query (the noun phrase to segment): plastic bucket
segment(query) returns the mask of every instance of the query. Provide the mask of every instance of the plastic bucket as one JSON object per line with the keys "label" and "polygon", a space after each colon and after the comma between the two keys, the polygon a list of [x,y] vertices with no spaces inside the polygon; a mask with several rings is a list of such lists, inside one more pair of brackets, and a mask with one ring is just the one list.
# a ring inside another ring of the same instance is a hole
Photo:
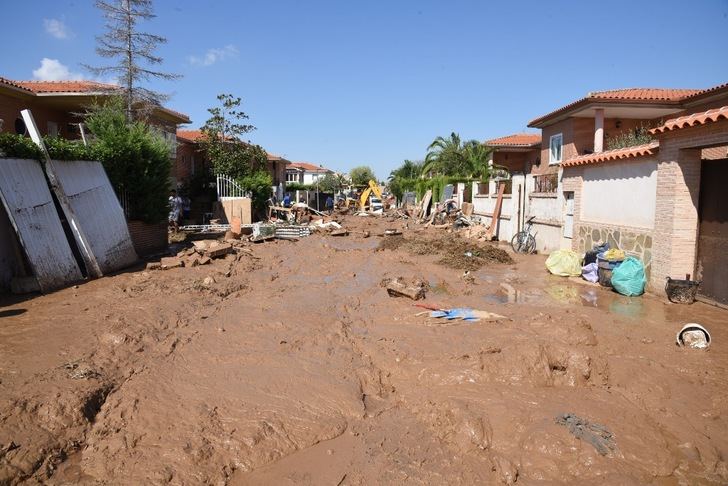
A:
{"label": "plastic bucket", "polygon": [[613,270],[619,266],[623,261],[611,260],[606,260],[602,258],[598,254],[597,259],[599,284],[604,287],[612,288],[611,279]]}

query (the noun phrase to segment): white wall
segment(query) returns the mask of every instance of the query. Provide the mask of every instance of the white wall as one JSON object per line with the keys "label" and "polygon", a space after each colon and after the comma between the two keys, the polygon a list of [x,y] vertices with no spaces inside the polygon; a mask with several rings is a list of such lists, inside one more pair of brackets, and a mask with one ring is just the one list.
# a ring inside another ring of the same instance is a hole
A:
{"label": "white wall", "polygon": [[326,173],[318,172],[304,172],[303,180],[303,184],[315,184],[317,180],[322,179],[325,177]]}
{"label": "white wall", "polygon": [[586,166],[583,171],[583,181],[581,197],[581,221],[653,229],[655,220],[657,169],[657,159],[649,159],[636,162],[611,163],[602,165]]}
{"label": "white wall", "polygon": [[562,220],[562,204],[555,192],[552,196],[529,196],[529,203],[527,213],[527,217],[534,217],[540,221],[557,223]]}

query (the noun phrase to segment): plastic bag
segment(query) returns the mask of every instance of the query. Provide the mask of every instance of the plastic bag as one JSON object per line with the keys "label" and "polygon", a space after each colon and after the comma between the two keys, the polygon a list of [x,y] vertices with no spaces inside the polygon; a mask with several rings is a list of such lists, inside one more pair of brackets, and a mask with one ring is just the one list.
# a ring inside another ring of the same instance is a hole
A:
{"label": "plastic bag", "polygon": [[613,270],[612,275],[611,282],[614,289],[621,294],[627,296],[635,296],[643,294],[646,283],[646,279],[643,265],[641,261],[633,257],[627,257],[621,264]]}
{"label": "plastic bag", "polygon": [[598,267],[597,263],[590,263],[582,267],[581,273],[583,278],[588,281],[594,283],[598,282]]}
{"label": "plastic bag", "polygon": [[562,276],[577,276],[581,275],[581,257],[572,251],[566,249],[563,249],[552,252],[546,261],[546,267],[552,274]]}
{"label": "plastic bag", "polygon": [[613,248],[604,252],[602,258],[609,261],[620,261],[624,260],[626,255],[624,251],[617,248]]}

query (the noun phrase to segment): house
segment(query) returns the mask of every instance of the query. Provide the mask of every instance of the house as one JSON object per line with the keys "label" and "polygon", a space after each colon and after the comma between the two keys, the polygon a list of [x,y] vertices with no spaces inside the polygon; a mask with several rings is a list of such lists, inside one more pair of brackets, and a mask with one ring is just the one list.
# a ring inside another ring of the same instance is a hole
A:
{"label": "house", "polygon": [[[0,118],[3,122],[0,131],[22,134],[28,133],[20,113],[24,109],[30,109],[42,135],[60,136],[69,139],[81,138],[79,123],[83,121],[80,114],[100,98],[109,96],[120,89],[118,86],[90,81],[15,81],[0,77]],[[149,115],[148,122],[159,129],[172,146],[174,145],[176,128],[179,124],[190,123],[189,116],[161,106],[155,106]]]}
{"label": "house", "polygon": [[[492,149],[490,164],[505,169],[508,179],[502,182],[505,187],[500,214],[493,234],[500,240],[509,241],[523,226],[528,217],[534,216],[534,228],[539,236],[537,240],[538,250],[547,253],[559,248],[561,243],[560,236],[561,223],[560,214],[555,208],[557,204],[558,167],[543,162],[541,133],[519,133],[488,140],[484,144]],[[474,211],[476,215],[491,221],[498,199],[498,189],[495,181],[491,180],[487,183],[473,183],[472,187]]]}
{"label": "house", "polygon": [[[0,131],[26,135],[27,130],[21,115],[21,110],[30,109],[37,126],[42,135],[58,136],[69,139],[81,139],[83,134],[82,113],[98,99],[112,95],[121,88],[115,85],[82,80],[72,81],[16,81],[0,77]],[[167,231],[166,222],[151,224],[140,221],[128,221],[128,227],[137,253],[143,255],[155,252],[167,246]],[[150,126],[156,127],[170,144],[170,159],[176,156],[176,129],[179,124],[190,123],[188,116],[162,106],[154,106],[149,112],[147,120]],[[0,214],[0,228],[6,223]]]}
{"label": "house", "polygon": [[[495,233],[500,240],[508,240],[532,217],[538,250],[547,253],[558,248],[570,248],[583,253],[599,241],[606,241],[645,262],[650,288],[661,290],[667,277],[682,278],[687,274],[702,281],[701,299],[728,305],[728,280],[722,277],[728,268],[727,252],[717,249],[728,247],[728,204],[720,191],[728,182],[728,84],[706,89],[633,88],[594,92],[531,121],[527,126],[541,130],[540,145],[534,145],[535,139],[516,134],[484,142],[493,148],[493,163],[508,168],[511,188],[503,198],[501,215],[496,222]],[[488,186],[473,184],[474,213],[490,222],[496,202],[495,183]]]}
{"label": "house", "polygon": [[[201,170],[209,170],[211,166],[210,162],[205,153],[202,143],[205,134],[200,130],[177,129],[177,156],[172,171],[172,178],[179,187]],[[291,162],[278,155],[267,152],[267,169],[273,179],[273,190],[282,193],[285,187],[287,167]]]}
{"label": "house", "polygon": [[286,182],[310,185],[315,185],[317,181],[329,174],[334,174],[334,171],[327,169],[322,166],[317,166],[313,164],[305,162],[293,162],[286,168]]}
{"label": "house", "polygon": [[[562,246],[583,252],[599,241],[606,241],[641,259],[645,264],[651,288],[657,290],[663,288],[666,277],[683,278],[688,274],[703,282],[700,288],[701,299],[728,306],[728,281],[725,277],[728,266],[728,205],[724,190],[728,182],[728,83],[704,90],[621,90],[607,100],[592,96],[533,121],[531,125],[542,127],[544,139],[550,142],[544,149],[552,161],[558,160],[562,171],[560,191],[564,200]],[[605,151],[604,139],[611,133],[633,129],[643,121],[649,122],[653,141]]]}

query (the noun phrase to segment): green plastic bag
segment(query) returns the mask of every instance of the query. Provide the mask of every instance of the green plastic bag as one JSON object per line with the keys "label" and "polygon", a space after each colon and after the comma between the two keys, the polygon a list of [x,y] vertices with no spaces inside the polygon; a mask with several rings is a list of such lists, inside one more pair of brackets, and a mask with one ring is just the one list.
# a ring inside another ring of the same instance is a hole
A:
{"label": "green plastic bag", "polygon": [[566,249],[563,249],[552,252],[546,261],[546,267],[552,274],[562,276],[580,276],[582,269],[580,256],[571,250]]}
{"label": "green plastic bag", "polygon": [[621,264],[613,270],[611,280],[613,288],[619,293],[626,296],[637,296],[643,294],[646,283],[644,267],[641,261],[633,257],[627,257]]}

